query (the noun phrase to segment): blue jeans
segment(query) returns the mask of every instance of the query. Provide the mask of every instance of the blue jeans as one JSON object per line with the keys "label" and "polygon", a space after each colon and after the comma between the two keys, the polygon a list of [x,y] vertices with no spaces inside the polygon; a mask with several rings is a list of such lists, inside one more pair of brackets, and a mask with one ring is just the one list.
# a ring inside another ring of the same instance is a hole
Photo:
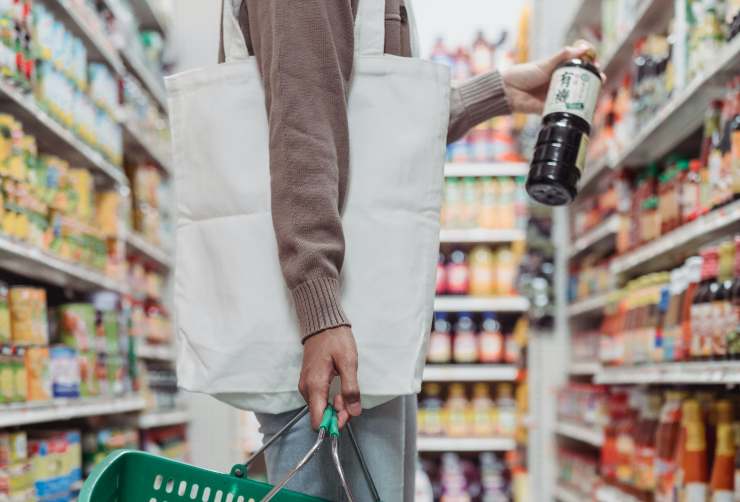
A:
{"label": "blue jeans", "polygon": [[[417,398],[413,395],[396,398],[382,405],[363,411],[362,415],[351,420],[353,430],[383,502],[413,502],[415,477]],[[308,414],[266,451],[268,481],[274,484],[282,479],[306,453],[317,439],[316,432],[311,429]],[[330,455],[330,443],[326,439],[324,445],[309,463],[288,483],[287,488],[300,492],[334,501],[346,501]],[[340,439],[340,457],[355,502],[372,502],[372,497],[349,438],[344,433]],[[257,414],[261,432],[267,441],[295,415],[296,411],[279,414]]]}

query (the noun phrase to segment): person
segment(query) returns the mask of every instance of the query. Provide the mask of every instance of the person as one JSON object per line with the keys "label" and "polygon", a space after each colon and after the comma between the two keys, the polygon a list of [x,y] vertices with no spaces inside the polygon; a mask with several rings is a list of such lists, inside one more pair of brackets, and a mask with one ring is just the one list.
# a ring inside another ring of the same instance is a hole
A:
{"label": "person", "polygon": [[[354,59],[354,21],[358,0],[224,0],[223,8],[234,8],[250,54],[256,56],[264,87],[269,128],[272,216],[282,271],[294,303],[304,346],[299,390],[310,408],[310,425],[315,430],[328,403],[332,381],[338,376],[340,387],[333,400],[342,428],[350,418],[386,502],[413,500],[415,468],[416,396],[389,396],[363,400],[357,378],[358,354],[350,322],[341,305],[339,287],[345,247],[341,218],[349,171],[349,136],[347,104]],[[448,143],[459,139],[473,126],[490,118],[511,113],[541,113],[552,73],[560,63],[583,54],[591,48],[584,43],[563,49],[549,59],[516,65],[502,71],[492,71],[454,85],[451,91]],[[295,426],[267,455],[268,479],[278,481],[312,445],[316,436],[308,426]],[[405,0],[386,0],[385,27],[385,53],[399,56],[412,56],[412,28]],[[331,466],[327,451],[324,456],[306,467],[287,487],[333,500],[341,499],[340,486]],[[269,438],[279,430],[296,412],[277,414],[257,413],[262,432]],[[362,492],[364,481],[350,449],[342,455],[352,489]],[[241,408],[238,395],[219,395],[219,399]],[[219,62],[225,61],[222,35]],[[369,492],[358,496],[358,500],[370,500]]]}

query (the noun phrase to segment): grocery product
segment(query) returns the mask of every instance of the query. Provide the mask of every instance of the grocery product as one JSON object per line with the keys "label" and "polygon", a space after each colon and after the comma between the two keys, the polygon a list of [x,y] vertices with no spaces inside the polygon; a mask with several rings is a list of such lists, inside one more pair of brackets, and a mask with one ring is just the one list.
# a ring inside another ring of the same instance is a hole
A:
{"label": "grocery product", "polygon": [[452,330],[445,314],[437,313],[434,320],[433,329],[429,342],[429,350],[427,360],[430,363],[449,363],[452,359]]}
{"label": "grocery product", "polygon": [[469,267],[467,262],[467,258],[464,252],[460,250],[456,250],[451,253],[449,262],[447,266],[447,293],[453,295],[464,295],[468,293],[469,289]]}
{"label": "grocery product", "polygon": [[539,134],[526,185],[528,193],[537,201],[549,205],[561,205],[572,202],[577,192],[576,185],[584,168],[587,147],[595,108],[602,82],[599,71],[594,65],[595,54],[591,53],[564,63],[553,73],[543,115],[542,128]]}
{"label": "grocery product", "polygon": [[45,401],[51,399],[53,395],[52,384],[50,372],[50,356],[49,349],[45,347],[27,347],[25,351],[25,366],[26,370],[27,394],[26,399],[29,401]]}
{"label": "grocery product", "polygon": [[0,282],[0,344],[9,343],[12,337],[11,328],[11,323],[9,303],[9,293],[7,284]]}
{"label": "grocery product", "polygon": [[95,325],[95,319],[96,315],[93,305],[85,303],[68,304],[58,307],[60,339],[66,345],[81,351],[86,351],[96,348],[94,342],[96,334]]}
{"label": "grocery product", "polygon": [[52,395],[56,398],[75,398],[80,396],[81,377],[80,374],[80,359],[76,350],[65,346],[54,346],[49,349],[49,370],[52,388]]}
{"label": "grocery product", "polygon": [[474,322],[470,313],[460,313],[454,327],[455,334],[453,342],[453,361],[456,363],[472,363],[478,361],[478,351],[476,327]]}
{"label": "grocery product", "polygon": [[14,344],[25,345],[44,345],[48,343],[48,325],[46,305],[46,291],[40,288],[22,287],[15,286],[10,288],[8,296],[10,305],[12,340]]}
{"label": "grocery product", "polygon": [[504,361],[504,337],[501,331],[500,325],[496,318],[495,314],[491,313],[484,313],[478,340],[479,349],[478,350],[480,363],[498,363]]}
{"label": "grocery product", "polygon": [[527,213],[526,204],[522,203],[524,192],[524,179],[504,176],[495,177],[466,178],[449,177],[445,179],[445,186],[441,221],[444,228],[456,229],[465,228],[506,229],[523,228],[527,220]]}
{"label": "grocery product", "polygon": [[491,248],[487,246],[480,245],[473,248],[468,255],[470,279],[469,282],[469,293],[474,296],[489,296],[494,294],[496,287],[496,279],[495,275],[496,271],[495,257]]}

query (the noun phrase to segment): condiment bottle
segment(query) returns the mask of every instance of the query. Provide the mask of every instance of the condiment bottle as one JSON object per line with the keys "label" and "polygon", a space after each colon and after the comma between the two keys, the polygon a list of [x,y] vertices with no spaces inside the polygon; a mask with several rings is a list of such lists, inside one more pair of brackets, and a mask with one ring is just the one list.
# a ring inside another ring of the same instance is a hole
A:
{"label": "condiment bottle", "polygon": [[471,313],[460,313],[457,321],[455,324],[455,332],[453,346],[453,359],[455,363],[473,363],[478,361],[478,345],[476,335],[476,327],[473,321]]}
{"label": "condiment bottle", "polygon": [[432,333],[430,337],[428,357],[427,359],[429,363],[443,364],[451,362],[452,357],[452,343],[451,326],[447,319],[447,315],[443,313],[436,313]]}
{"label": "condiment bottle", "polygon": [[740,358],[740,236],[735,236],[735,265],[731,299],[734,317],[733,329],[728,333],[728,354],[731,359],[736,359]]}
{"label": "condiment bottle", "polygon": [[466,436],[470,434],[469,409],[468,411],[469,404],[465,394],[465,389],[463,385],[458,383],[450,385],[447,399],[445,406],[447,420],[446,431],[448,436],[457,437]]}
{"label": "condiment bottle", "polygon": [[444,190],[444,203],[442,211],[442,225],[446,228],[460,228],[462,224],[463,210],[463,194],[460,179],[455,177],[450,177],[445,180]]}
{"label": "condiment bottle", "polygon": [[499,221],[498,208],[498,182],[492,177],[484,177],[480,179],[481,197],[480,207],[478,215],[478,227],[487,229],[503,228],[502,222]]}
{"label": "condiment bottle", "polygon": [[462,190],[463,196],[461,226],[464,228],[471,228],[477,226],[477,216],[479,212],[479,187],[476,178],[472,177],[463,177]]}
{"label": "condiment bottle", "polygon": [[685,263],[686,269],[687,286],[684,295],[681,315],[682,325],[682,357],[680,360],[687,360],[698,356],[699,348],[694,346],[695,338],[693,328],[698,321],[694,321],[692,317],[695,312],[695,303],[696,296],[701,280],[701,275],[703,268],[703,258],[700,256],[694,256],[687,259]]}
{"label": "condiment bottle", "polygon": [[595,107],[602,84],[599,71],[594,64],[596,54],[590,51],[581,58],[570,60],[562,64],[552,75],[543,114],[542,127],[539,133],[526,185],[527,192],[538,202],[549,205],[563,205],[572,202],[577,193],[577,184],[585,165],[585,159]]}
{"label": "condiment bottle", "polygon": [[451,255],[447,268],[447,286],[448,294],[455,295],[466,295],[469,290],[469,270],[465,254],[462,250],[454,250]]}
{"label": "condiment bottle", "polygon": [[443,403],[440,397],[441,391],[440,385],[436,383],[425,383],[423,386],[423,397],[420,408],[423,412],[423,420],[419,423],[424,426],[419,429],[424,435],[439,435],[443,434],[445,427],[445,421],[443,415]]}
{"label": "condiment bottle", "polygon": [[660,393],[649,393],[643,404],[636,442],[636,475],[637,487],[642,490],[651,491],[655,489],[656,485],[654,465],[656,454],[657,433],[662,402]]}
{"label": "condiment bottle", "polygon": [[470,282],[470,294],[474,296],[489,296],[494,294],[496,266],[494,255],[490,247],[483,245],[473,247],[469,254]]}
{"label": "condiment bottle", "polygon": [[447,272],[445,264],[446,259],[443,253],[439,253],[436,271],[436,278],[435,295],[443,295],[447,293]]}
{"label": "condiment bottle", "polygon": [[708,325],[711,321],[710,315],[711,311],[711,305],[712,285],[715,281],[716,275],[716,265],[718,258],[717,248],[711,246],[703,249],[700,254],[702,258],[701,281],[694,297],[691,309],[691,332],[692,330],[691,356],[696,359],[707,358],[711,355],[711,338],[708,336],[710,331]]}
{"label": "condiment bottle", "polygon": [[722,399],[716,403],[717,422],[716,435],[716,444],[714,452],[714,460],[710,480],[711,502],[733,502],[733,496],[736,448],[733,427],[733,411],[731,401]]}
{"label": "condiment bottle", "polygon": [[504,355],[504,338],[501,332],[500,323],[498,322],[494,313],[488,312],[483,315],[483,321],[481,327],[481,331],[478,337],[479,347],[479,355],[481,363],[500,363]]}
{"label": "condiment bottle", "polygon": [[688,399],[682,404],[682,427],[684,431],[684,441],[682,466],[684,487],[684,502],[705,502],[707,498],[708,486],[706,431],[700,404],[696,399]]}
{"label": "condiment bottle", "polygon": [[499,434],[509,437],[513,436],[516,430],[517,420],[516,403],[513,397],[513,388],[511,384],[505,383],[499,383],[497,387],[497,399],[496,399],[498,430]]}
{"label": "condiment bottle", "polygon": [[686,398],[685,393],[678,391],[668,391],[665,395],[665,400],[660,413],[660,417],[656,434],[656,458],[655,463],[656,493],[664,497],[669,497],[672,492],[678,467],[676,463],[677,452],[679,445],[679,437],[681,433],[681,411],[682,401]]}
{"label": "condiment bottle", "polygon": [[472,432],[475,436],[484,437],[489,437],[495,435],[495,424],[492,416],[494,404],[490,394],[490,388],[487,383],[479,382],[474,385],[473,392],[473,398],[471,403],[473,418]]}

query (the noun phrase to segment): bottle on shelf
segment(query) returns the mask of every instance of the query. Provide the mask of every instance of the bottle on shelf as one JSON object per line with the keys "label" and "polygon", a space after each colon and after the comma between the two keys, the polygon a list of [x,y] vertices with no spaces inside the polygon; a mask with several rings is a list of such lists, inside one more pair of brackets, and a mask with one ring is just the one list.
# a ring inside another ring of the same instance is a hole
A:
{"label": "bottle on shelf", "polygon": [[716,429],[716,439],[713,462],[710,479],[710,489],[713,502],[732,501],[734,484],[736,448],[733,427],[733,408],[730,400],[721,400],[716,403],[717,424]]}
{"label": "bottle on shelf", "polygon": [[446,434],[451,437],[461,437],[468,436],[470,432],[469,426],[470,422],[469,417],[469,403],[465,393],[465,387],[459,383],[454,383],[449,386],[448,396],[444,406],[447,419]]}
{"label": "bottle on shelf", "polygon": [[497,268],[494,254],[490,247],[485,245],[477,245],[469,252],[470,284],[469,291],[472,296],[488,296],[493,295],[495,291],[496,279],[495,275]]}
{"label": "bottle on shelf", "polygon": [[596,104],[602,83],[599,70],[594,64],[596,54],[589,52],[579,59],[572,59],[562,64],[553,74],[545,103],[541,129],[539,133],[526,185],[527,191],[534,200],[547,205],[563,205],[572,202],[577,193],[577,185],[584,167],[587,147]]}
{"label": "bottle on shelf", "polygon": [[481,326],[481,330],[478,337],[479,349],[479,357],[481,363],[499,363],[503,361],[504,357],[504,337],[502,333],[500,323],[497,321],[495,313],[488,312],[483,314],[483,320]]}
{"label": "bottle on shelf", "polygon": [[491,398],[490,387],[487,383],[481,382],[477,382],[473,388],[473,397],[471,401],[472,417],[472,434],[479,437],[491,437],[496,433],[493,412],[494,414],[494,403]]}
{"label": "bottle on shelf", "polygon": [[703,359],[708,358],[712,355],[709,324],[711,323],[711,308],[712,288],[715,283],[718,258],[718,249],[714,246],[707,246],[700,253],[702,259],[701,280],[694,296],[691,309],[691,358],[696,359]]}
{"label": "bottle on shelf", "polygon": [[517,417],[516,402],[513,397],[513,386],[508,383],[499,383],[497,386],[496,411],[497,417],[498,433],[507,437],[513,437],[516,431],[517,423]]}
{"label": "bottle on shelf", "polygon": [[446,314],[442,313],[436,313],[433,326],[433,330],[430,336],[429,345],[429,350],[427,359],[429,363],[438,364],[443,364],[451,362],[452,358],[452,339],[451,326]]}
{"label": "bottle on shelf", "polygon": [[453,361],[460,364],[469,363],[474,363],[478,361],[478,346],[476,332],[476,326],[470,313],[464,312],[459,314],[457,321],[454,326],[453,357]]}
{"label": "bottle on shelf", "polygon": [[439,253],[436,271],[436,284],[435,291],[436,295],[444,295],[447,291],[447,280],[446,259],[443,253]]}
{"label": "bottle on shelf", "polygon": [[423,396],[420,404],[418,421],[420,434],[430,436],[435,436],[442,435],[445,431],[445,423],[443,406],[443,402],[441,398],[441,386],[436,383],[425,383],[423,386]]}
{"label": "bottle on shelf", "polygon": [[447,293],[453,295],[465,295],[469,293],[470,279],[470,273],[466,255],[462,250],[457,249],[452,252],[447,267]]}
{"label": "bottle on shelf", "polygon": [[687,399],[682,406],[682,425],[683,435],[682,462],[681,466],[682,470],[684,495],[685,502],[705,502],[708,494],[708,466],[706,432],[705,422],[699,401],[695,399]]}

